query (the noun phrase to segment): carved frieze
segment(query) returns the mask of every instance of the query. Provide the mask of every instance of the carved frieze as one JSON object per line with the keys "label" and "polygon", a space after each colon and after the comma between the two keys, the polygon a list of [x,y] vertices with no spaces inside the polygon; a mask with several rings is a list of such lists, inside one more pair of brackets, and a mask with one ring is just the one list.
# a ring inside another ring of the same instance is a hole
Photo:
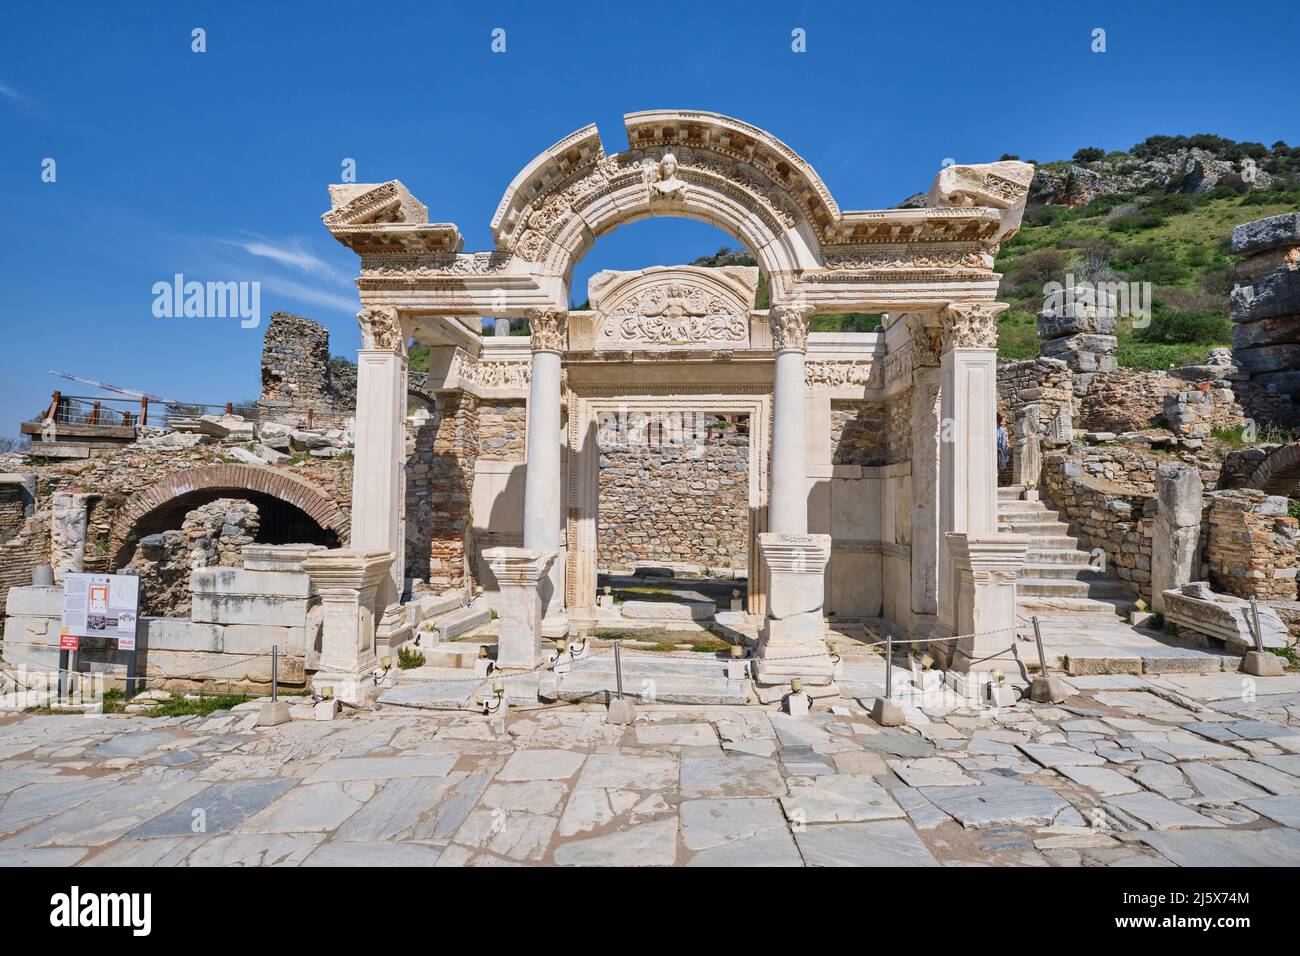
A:
{"label": "carved frieze", "polygon": [[876,387],[880,385],[880,364],[873,362],[843,360],[845,361],[808,361],[805,366],[805,384],[811,390],[844,388],[849,387]]}

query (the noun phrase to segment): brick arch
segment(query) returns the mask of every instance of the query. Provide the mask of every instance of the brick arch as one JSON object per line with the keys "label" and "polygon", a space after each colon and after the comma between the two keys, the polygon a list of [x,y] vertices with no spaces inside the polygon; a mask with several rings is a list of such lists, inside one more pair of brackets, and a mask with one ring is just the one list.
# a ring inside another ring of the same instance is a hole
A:
{"label": "brick arch", "polygon": [[240,464],[220,464],[184,470],[169,476],[132,495],[124,504],[113,521],[108,540],[109,551],[120,563],[121,553],[131,532],[142,518],[177,498],[198,491],[210,490],[235,493],[246,491],[263,493],[299,508],[325,529],[334,531],[342,542],[348,539],[349,518],[337,503],[312,484],[299,477],[271,467]]}
{"label": "brick arch", "polygon": [[1260,489],[1272,495],[1295,496],[1297,485],[1300,485],[1300,441],[1276,449],[1254,472],[1248,482],[1248,487]]}

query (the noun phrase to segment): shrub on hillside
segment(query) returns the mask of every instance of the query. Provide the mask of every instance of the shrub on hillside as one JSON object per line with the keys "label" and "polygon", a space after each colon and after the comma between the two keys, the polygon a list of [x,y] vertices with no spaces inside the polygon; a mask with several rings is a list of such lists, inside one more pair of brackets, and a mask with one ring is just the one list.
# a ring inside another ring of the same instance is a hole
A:
{"label": "shrub on hillside", "polygon": [[1143,342],[1166,344],[1214,343],[1226,343],[1231,339],[1230,322],[1224,314],[1215,312],[1178,312],[1157,308],[1148,327],[1139,331],[1138,336]]}
{"label": "shrub on hillside", "polygon": [[1099,161],[1104,158],[1106,154],[1105,150],[1098,147],[1083,147],[1075,152],[1073,158],[1080,163],[1087,163]]}

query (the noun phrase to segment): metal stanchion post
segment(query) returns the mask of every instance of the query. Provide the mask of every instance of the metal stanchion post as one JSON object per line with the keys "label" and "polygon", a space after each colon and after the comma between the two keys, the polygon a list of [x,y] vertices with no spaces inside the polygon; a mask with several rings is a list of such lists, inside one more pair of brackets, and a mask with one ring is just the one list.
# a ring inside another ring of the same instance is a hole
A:
{"label": "metal stanchion post", "polygon": [[632,724],[635,720],[635,710],[632,701],[624,696],[621,666],[621,642],[617,640],[613,643],[617,697],[610,701],[607,714],[607,723],[614,724]]}
{"label": "metal stanchion post", "polygon": [[1048,674],[1048,665],[1042,640],[1039,619],[1035,614],[1032,620],[1040,668],[1040,672],[1030,680],[1030,699],[1036,702],[1049,703],[1058,703],[1064,701],[1068,695],[1068,689],[1061,679]]}
{"label": "metal stanchion post", "polygon": [[271,654],[271,679],[272,689],[271,700],[273,704],[278,701],[278,645],[272,645]]}
{"label": "metal stanchion post", "polygon": [[887,700],[892,700],[892,673],[893,641],[892,632],[887,632],[886,637],[886,653],[885,696]]}
{"label": "metal stanchion post", "polygon": [[1253,676],[1283,676],[1284,667],[1280,658],[1266,650],[1256,597],[1252,596],[1250,600],[1251,618],[1250,627],[1255,649],[1245,655],[1241,667],[1244,672]]}
{"label": "metal stanchion post", "polygon": [[289,705],[287,701],[280,701],[278,697],[278,645],[272,645],[271,652],[271,697],[269,701],[264,700],[261,706],[257,723],[258,726],[274,726],[289,722],[291,718]]}
{"label": "metal stanchion post", "polygon": [[892,699],[892,675],[893,637],[891,631],[886,631],[885,658],[885,696],[876,699],[873,704],[871,716],[874,721],[882,726],[903,726],[906,722],[906,718],[901,707],[894,703]]}

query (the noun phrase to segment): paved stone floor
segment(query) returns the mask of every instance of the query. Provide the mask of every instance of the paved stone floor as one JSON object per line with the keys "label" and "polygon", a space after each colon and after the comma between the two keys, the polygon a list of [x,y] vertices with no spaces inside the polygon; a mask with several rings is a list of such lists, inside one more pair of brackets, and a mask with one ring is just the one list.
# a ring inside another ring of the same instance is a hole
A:
{"label": "paved stone floor", "polygon": [[1222,674],[1073,678],[1078,693],[1061,706],[1022,703],[994,711],[934,703],[901,729],[880,729],[852,703],[797,719],[755,707],[642,707],[634,727],[606,725],[602,708],[567,705],[511,713],[504,734],[476,714],[418,715],[383,713],[255,730],[251,711],[182,718],[11,715],[0,720],[0,865],[723,865],[1006,865],[1041,866],[1300,865],[1300,675],[1261,679]]}

